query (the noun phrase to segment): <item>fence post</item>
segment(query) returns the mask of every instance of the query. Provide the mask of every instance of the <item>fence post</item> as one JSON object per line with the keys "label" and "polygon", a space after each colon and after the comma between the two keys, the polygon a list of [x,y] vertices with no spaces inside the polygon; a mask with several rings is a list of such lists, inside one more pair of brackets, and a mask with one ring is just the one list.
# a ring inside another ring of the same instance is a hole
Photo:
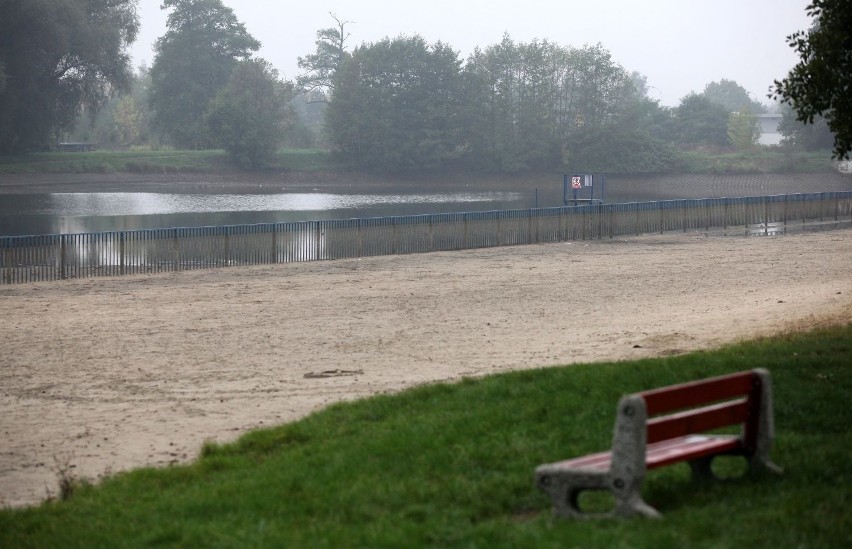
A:
{"label": "fence post", "polygon": [[179,241],[178,230],[176,227],[173,231],[173,255],[172,270],[179,270],[180,264]]}
{"label": "fence post", "polygon": [[533,243],[532,242],[532,210],[530,209],[531,210],[527,210],[527,222],[528,220],[527,226],[528,224],[527,231],[527,244]]}
{"label": "fence post", "polygon": [[67,235],[60,235],[60,278],[63,280],[67,278],[66,251],[66,239]]}
{"label": "fence post", "polygon": [[615,222],[614,219],[615,219],[614,215],[613,206],[610,205],[607,209],[609,210],[609,236],[610,240],[612,240],[613,232],[616,230],[613,226]]}
{"label": "fence post", "polygon": [[279,261],[278,248],[278,232],[279,224],[275,222],[272,226],[272,263],[276,265]]}
{"label": "fence post", "polygon": [[11,284],[12,280],[12,265],[13,261],[12,256],[12,250],[10,245],[11,243],[4,238],[4,262],[5,266],[4,273],[4,279],[7,284]]}
{"label": "fence post", "polygon": [[119,250],[120,258],[120,274],[125,275],[126,273],[125,268],[126,270],[125,249],[125,233],[123,230],[120,234]]}
{"label": "fence post", "polygon": [[322,228],[322,221],[315,221],[315,255],[314,259],[323,259],[321,256],[321,248],[325,248],[321,245],[323,233]]}
{"label": "fence post", "polygon": [[392,221],[392,254],[398,254],[398,239],[397,222],[397,218],[393,216]]}
{"label": "fence post", "polygon": [[763,196],[763,206],[764,206],[763,210],[764,232],[764,236],[768,236],[769,215],[768,214],[768,197]]}

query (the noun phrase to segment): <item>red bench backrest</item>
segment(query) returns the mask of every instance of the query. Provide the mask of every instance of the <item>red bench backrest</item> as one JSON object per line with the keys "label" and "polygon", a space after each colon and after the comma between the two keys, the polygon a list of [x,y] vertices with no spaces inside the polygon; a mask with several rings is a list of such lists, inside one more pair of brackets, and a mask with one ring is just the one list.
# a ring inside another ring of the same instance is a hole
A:
{"label": "red bench backrest", "polygon": [[700,433],[736,424],[745,424],[744,443],[747,449],[752,450],[756,447],[761,394],[761,380],[759,375],[751,370],[717,377],[660,388],[639,393],[645,401],[647,412],[647,444],[691,434]]}

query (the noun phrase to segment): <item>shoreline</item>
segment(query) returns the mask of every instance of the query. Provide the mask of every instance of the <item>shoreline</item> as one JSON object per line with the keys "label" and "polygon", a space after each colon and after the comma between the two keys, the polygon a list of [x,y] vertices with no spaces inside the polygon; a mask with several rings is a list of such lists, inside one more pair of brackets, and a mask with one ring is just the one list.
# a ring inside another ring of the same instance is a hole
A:
{"label": "shoreline", "polygon": [[[561,196],[563,173],[503,174],[435,174],[395,176],[391,175],[376,175],[354,172],[280,172],[154,173],[32,173],[0,174],[0,195],[62,193],[113,193],[117,192],[179,194],[267,194],[317,192],[336,194],[394,192],[401,190],[427,188],[435,190],[518,191],[532,192],[536,190]],[[802,174],[643,174],[606,176],[607,192],[630,201],[684,198],[703,198],[852,190],[852,174],[835,173]]]}
{"label": "shoreline", "polygon": [[152,173],[25,173],[0,175],[0,194],[31,194],[77,192],[149,192],[169,194],[195,193],[250,194],[266,194],[286,192],[313,192],[346,193],[356,189],[359,193],[424,185],[434,188],[458,189],[463,188],[506,190],[517,189],[519,185],[561,185],[561,174],[528,174],[516,176],[501,174],[480,174],[405,176],[375,175],[355,172],[282,172]]}

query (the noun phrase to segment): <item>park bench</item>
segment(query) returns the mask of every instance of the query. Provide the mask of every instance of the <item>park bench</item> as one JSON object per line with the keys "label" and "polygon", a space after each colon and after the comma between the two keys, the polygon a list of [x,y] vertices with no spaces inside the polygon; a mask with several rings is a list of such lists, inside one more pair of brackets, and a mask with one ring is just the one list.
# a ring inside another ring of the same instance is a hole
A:
{"label": "park bench", "polygon": [[[536,484],[552,497],[555,515],[573,518],[646,516],[660,518],[659,512],[642,500],[641,489],[647,470],[685,461],[690,465],[693,478],[700,481],[715,478],[711,466],[713,459],[721,454],[746,457],[750,469],[765,469],[777,472],[781,470],[768,459],[774,433],[770,373],[762,368],[747,371],[670,386],[624,396],[618,404],[611,451],[597,453],[539,466],[536,470]],[[579,506],[580,494],[589,490],[609,490],[615,498],[614,508],[608,513],[586,514]],[[740,434],[712,434],[721,428],[741,425]]]}

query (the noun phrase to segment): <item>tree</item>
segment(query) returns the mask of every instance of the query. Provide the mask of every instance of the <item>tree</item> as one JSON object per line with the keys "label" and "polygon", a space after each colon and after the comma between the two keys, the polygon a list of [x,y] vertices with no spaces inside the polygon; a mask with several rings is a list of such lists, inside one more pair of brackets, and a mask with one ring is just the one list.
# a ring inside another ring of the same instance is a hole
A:
{"label": "tree", "polygon": [[759,114],[766,112],[765,106],[750,97],[748,91],[736,82],[732,80],[722,79],[718,82],[713,81],[707,84],[702,95],[709,100],[714,103],[724,106],[729,113],[740,112],[746,110],[750,112]]}
{"label": "tree", "polygon": [[730,141],[736,148],[742,151],[748,151],[753,149],[757,143],[761,135],[761,127],[757,117],[746,109],[746,110],[729,114],[727,126],[727,134]]}
{"label": "tree", "polygon": [[71,128],[82,108],[95,113],[114,92],[127,87],[131,73],[129,56],[125,50],[135,39],[139,26],[135,0],[0,0],[0,127],[0,152],[15,152],[46,148],[58,132]]}
{"label": "tree", "polygon": [[788,104],[783,104],[781,109],[782,119],[778,127],[779,131],[783,135],[782,143],[787,146],[810,151],[823,150],[831,150],[835,139],[823,117],[815,116],[812,124],[799,121],[795,112]]}
{"label": "tree", "polygon": [[787,37],[788,44],[798,52],[800,60],[783,80],[774,82],[773,97],[791,105],[795,110],[799,121],[812,123],[817,116],[823,116],[834,136],[833,157],[839,159],[849,158],[849,154],[852,149],[852,0],[814,0],[806,9],[807,14],[814,19],[814,26],[808,31],[799,31]]}
{"label": "tree", "polygon": [[637,100],[638,94],[631,75],[612,60],[609,52],[600,45],[584,47],[580,49],[562,47],[545,40],[517,44],[507,34],[500,43],[474,52],[467,61],[464,73],[466,87],[465,114],[470,120],[466,124],[471,158],[477,166],[506,171],[517,171],[535,169],[559,169],[565,148],[572,150],[571,158],[576,158],[584,132],[594,133],[596,141],[606,133],[596,131],[614,123],[625,109]]}
{"label": "tree", "polygon": [[288,107],[294,88],[292,84],[279,81],[277,72],[266,60],[252,59],[239,62],[234,69],[228,82],[219,92],[211,103],[207,118],[212,133],[228,153],[233,162],[244,168],[257,169],[265,166],[275,152],[284,135],[287,123],[292,121],[292,114]]}
{"label": "tree", "polygon": [[114,122],[118,143],[123,147],[128,147],[136,143],[141,133],[141,114],[136,105],[135,101],[131,95],[124,95],[118,102],[114,111]]}
{"label": "tree", "polygon": [[460,155],[460,62],[455,51],[440,42],[429,46],[421,36],[387,39],[358,47],[340,68],[334,82],[335,91],[327,113],[327,123],[333,144],[343,159],[358,167],[381,171],[400,171],[431,170],[445,167]]}
{"label": "tree", "polygon": [[[298,58],[298,67],[307,71],[303,74],[297,77],[297,84],[315,100],[327,101],[328,97],[333,94],[335,74],[349,55],[346,49],[346,42],[350,35],[345,30],[345,26],[351,22],[339,19],[334,13],[329,13],[338,26],[332,28],[328,28],[317,31],[316,49],[315,53]],[[311,92],[321,92],[319,94]]]}
{"label": "tree", "polygon": [[728,145],[727,126],[729,111],[723,106],[712,102],[703,95],[691,93],[682,99],[680,104],[673,111],[673,137],[678,144],[689,147],[703,146],[724,147]]}
{"label": "tree", "polygon": [[132,76],[129,91],[120,93],[114,96],[96,112],[92,113],[85,110],[80,112],[73,129],[64,134],[65,140],[95,142],[102,148],[124,148],[137,144],[157,145],[152,141],[149,129],[150,111],[148,107],[148,93],[150,86],[149,70],[143,65],[137,68],[137,73]]}
{"label": "tree", "polygon": [[162,8],[172,10],[167,19],[167,32],[157,42],[155,48],[156,54],[151,70],[152,85],[149,101],[153,112],[152,125],[166,135],[178,146],[196,148],[210,144],[205,115],[211,100],[227,82],[237,61],[247,59],[261,44],[248,33],[230,8],[224,6],[221,0],[163,0]]}

